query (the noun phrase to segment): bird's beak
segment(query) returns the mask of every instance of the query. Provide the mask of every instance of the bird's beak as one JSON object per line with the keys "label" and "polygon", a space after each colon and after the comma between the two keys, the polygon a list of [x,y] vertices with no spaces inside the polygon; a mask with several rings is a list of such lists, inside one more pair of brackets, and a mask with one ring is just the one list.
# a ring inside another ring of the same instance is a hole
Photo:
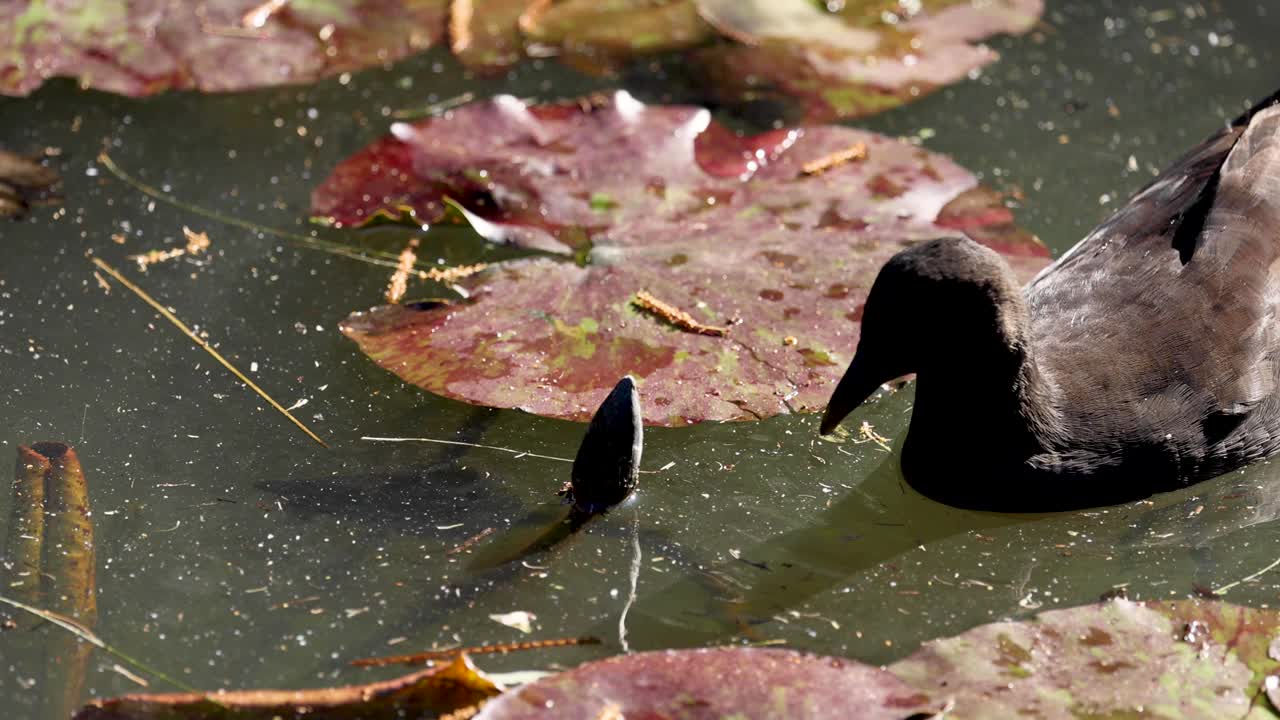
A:
{"label": "bird's beak", "polygon": [[834,431],[843,419],[872,395],[883,383],[893,378],[873,368],[863,355],[856,354],[848,369],[838,384],[829,401],[820,425],[820,435],[827,435]]}

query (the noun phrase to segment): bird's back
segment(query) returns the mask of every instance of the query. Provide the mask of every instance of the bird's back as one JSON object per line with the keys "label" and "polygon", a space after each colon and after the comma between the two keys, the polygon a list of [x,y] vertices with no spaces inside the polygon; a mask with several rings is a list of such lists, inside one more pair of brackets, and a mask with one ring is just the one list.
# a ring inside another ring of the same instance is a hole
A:
{"label": "bird's back", "polygon": [[1280,401],[1277,397],[1280,344],[1276,313],[1280,298],[1280,109],[1275,95],[1183,157],[1026,288],[1037,358],[1051,383],[1069,443],[1047,462],[1120,466],[1155,461],[1171,466],[1181,481],[1190,482],[1270,454],[1280,446]]}

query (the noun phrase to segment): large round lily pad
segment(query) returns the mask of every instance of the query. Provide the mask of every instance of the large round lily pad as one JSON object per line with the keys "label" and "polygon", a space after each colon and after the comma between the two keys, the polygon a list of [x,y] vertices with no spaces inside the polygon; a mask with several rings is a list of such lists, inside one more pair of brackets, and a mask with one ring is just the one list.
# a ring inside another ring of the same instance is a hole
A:
{"label": "large round lily pad", "polygon": [[325,76],[390,62],[437,43],[443,35],[449,0],[293,0],[289,2],[265,2],[261,0],[207,0],[184,2],[165,0],[96,1],[13,0],[0,3],[0,94],[25,95],[56,75],[76,77],[85,86],[138,97],[171,88],[225,91],[310,81]]}
{"label": "large round lily pad", "polygon": [[841,717],[850,720],[899,720],[929,710],[927,697],[884,670],[852,661],[777,649],[716,648],[696,650],[647,652],[594,662],[510,692],[487,704],[478,717],[482,720],[536,720],[540,718],[679,718],[687,720],[734,718],[745,720],[797,720]]}
{"label": "large round lily pad", "polygon": [[917,241],[963,231],[1003,253],[1026,280],[1047,263],[1048,251],[1032,236],[1016,229],[999,196],[978,187],[972,175],[946,158],[888,137],[838,126],[783,130],[740,139],[712,122],[706,109],[645,105],[621,93],[589,102],[530,107],[509,96],[475,104],[415,125],[397,124],[390,135],[343,162],[313,194],[313,213],[339,223],[360,223],[380,213],[409,213],[425,224],[447,219],[444,198],[452,197],[486,238],[538,250],[539,256],[503,262],[461,282],[467,297],[453,302],[383,307],[351,316],[341,327],[374,361],[408,381],[445,397],[561,418],[586,420],[620,376],[632,374],[641,388],[647,424],[680,425],[706,420],[743,420],[822,408],[856,344],[862,300],[881,264],[896,251]]}

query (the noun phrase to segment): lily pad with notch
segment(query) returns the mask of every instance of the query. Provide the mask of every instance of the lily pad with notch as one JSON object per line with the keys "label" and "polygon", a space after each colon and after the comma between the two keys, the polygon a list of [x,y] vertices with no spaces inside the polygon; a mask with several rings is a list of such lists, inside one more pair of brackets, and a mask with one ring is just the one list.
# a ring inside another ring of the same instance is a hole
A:
{"label": "lily pad with notch", "polygon": [[414,124],[395,124],[391,134],[347,159],[312,193],[313,214],[339,225],[357,225],[384,213],[410,212],[415,223],[467,220],[484,238],[529,250],[529,256],[501,262],[458,282],[468,296],[446,307],[385,306],[350,316],[340,327],[373,360],[418,387],[463,401],[585,422],[621,375],[631,374],[645,397],[645,423],[675,426],[710,420],[748,420],[821,408],[845,361],[839,348],[854,347],[859,325],[858,304],[882,263],[905,245],[962,231],[1002,253],[1025,280],[1047,264],[1049,252],[1034,236],[1017,228],[1001,196],[979,186],[974,176],[942,155],[875,133],[834,126],[782,129],[742,138],[714,122],[705,108],[646,105],[622,93],[539,107],[505,95]]}

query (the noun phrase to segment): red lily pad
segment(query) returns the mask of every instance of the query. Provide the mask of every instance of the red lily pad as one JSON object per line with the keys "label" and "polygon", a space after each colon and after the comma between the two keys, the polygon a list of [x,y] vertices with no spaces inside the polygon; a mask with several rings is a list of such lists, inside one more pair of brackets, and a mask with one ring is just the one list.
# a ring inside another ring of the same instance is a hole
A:
{"label": "red lily pad", "polygon": [[353,315],[341,327],[374,361],[411,383],[449,398],[585,421],[623,374],[637,377],[648,424],[681,425],[706,420],[743,420],[821,408],[856,344],[862,300],[882,262],[908,243],[963,231],[1003,253],[1025,280],[1046,264],[1049,253],[1034,237],[1015,228],[998,195],[978,188],[972,175],[944,157],[887,137],[843,127],[814,127],[739,138],[713,123],[706,109],[643,105],[621,92],[609,100],[531,107],[505,96],[413,125],[396,124],[392,134],[343,162],[313,194],[313,212],[338,223],[357,224],[383,212],[408,212],[423,224],[448,219],[443,198],[456,200],[482,236],[540,251],[543,255],[502,262],[459,283],[468,297],[456,301],[385,307]]}
{"label": "red lily pad", "polygon": [[700,51],[695,62],[707,76],[707,87],[727,101],[768,99],[800,103],[806,122],[859,117],[890,109],[959,80],[998,58],[996,52],[977,42],[995,34],[1023,34],[1037,22],[1043,11],[1043,0],[922,0],[916,3],[879,0],[849,1],[838,12],[826,12],[809,0],[697,0],[704,17],[721,32],[742,42],[737,45],[720,45]]}
{"label": "red lily pad", "polygon": [[592,662],[505,694],[486,705],[477,720],[560,718],[654,718],[772,720],[840,717],[852,720],[901,720],[916,713],[929,713],[928,698],[884,670],[852,661],[777,649],[718,648],[640,653]]}
{"label": "red lily pad", "polygon": [[226,91],[310,81],[321,77],[394,61],[437,43],[443,36],[448,0],[314,0],[287,2],[240,0],[93,2],[82,0],[53,4],[37,0],[17,0],[0,4],[0,27],[7,38],[0,46],[0,94],[27,95],[49,78],[61,76],[77,77],[84,86],[138,97],[173,88]]}
{"label": "red lily pad", "polygon": [[643,653],[592,662],[536,682],[491,701],[479,715],[480,720],[553,717],[592,718],[619,717],[746,718],[895,717],[1017,718],[1029,717],[1053,719],[1141,717],[1192,718],[1274,717],[1261,695],[1272,687],[1277,663],[1266,656],[1280,623],[1280,613],[1213,602],[1134,603],[1118,601],[1045,612],[1029,620],[990,623],[950,638],[928,642],[911,656],[880,669],[845,660],[774,649],[724,648]]}

